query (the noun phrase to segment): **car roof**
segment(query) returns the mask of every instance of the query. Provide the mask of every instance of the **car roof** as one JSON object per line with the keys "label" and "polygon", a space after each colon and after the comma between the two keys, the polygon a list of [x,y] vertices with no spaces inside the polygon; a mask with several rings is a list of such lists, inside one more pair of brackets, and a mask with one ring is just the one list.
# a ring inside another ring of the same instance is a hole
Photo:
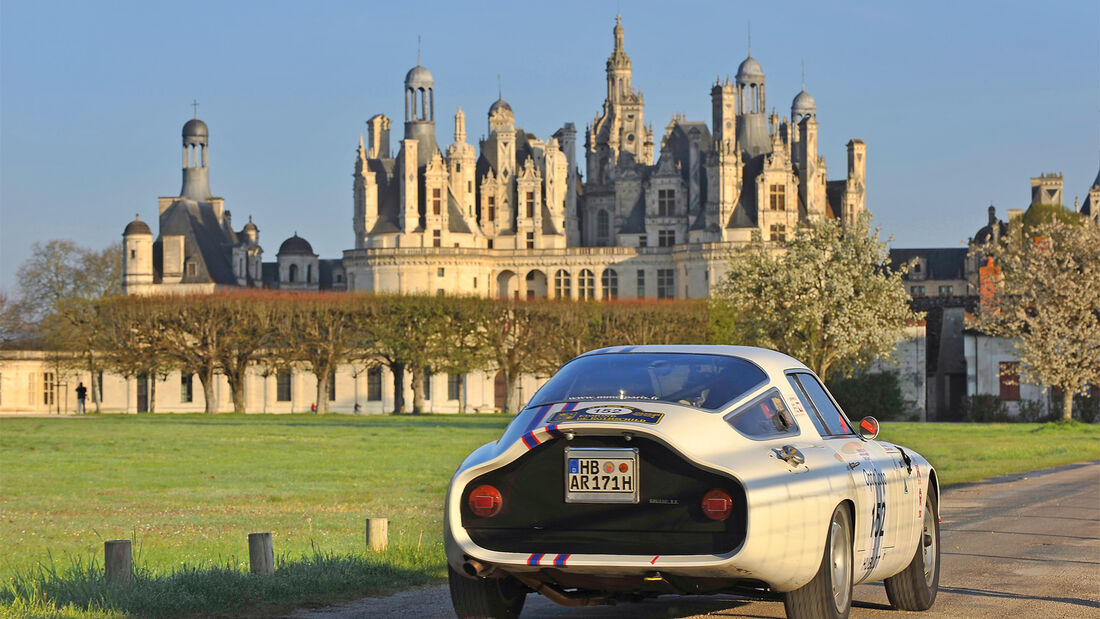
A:
{"label": "car roof", "polygon": [[643,345],[641,346],[616,346],[603,348],[583,353],[581,357],[598,354],[617,353],[649,353],[722,355],[743,358],[756,364],[772,376],[779,377],[787,370],[793,369],[808,370],[807,366],[790,356],[773,350],[746,346],[722,345]]}

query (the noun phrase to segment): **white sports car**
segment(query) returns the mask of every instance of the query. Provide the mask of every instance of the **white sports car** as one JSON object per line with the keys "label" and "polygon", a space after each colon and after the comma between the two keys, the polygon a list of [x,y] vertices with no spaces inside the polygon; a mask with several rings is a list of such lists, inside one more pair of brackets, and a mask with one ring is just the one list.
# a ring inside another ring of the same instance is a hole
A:
{"label": "white sports car", "polygon": [[902,610],[925,610],[935,602],[939,576],[938,480],[933,467],[917,453],[876,439],[879,423],[868,416],[855,428],[809,368],[784,354],[756,348],[727,346],[640,346],[607,348],[586,353],[564,365],[513,420],[498,441],[484,445],[466,458],[452,479],[445,506],[445,539],[453,604],[459,617],[517,617],[529,592],[538,592],[563,605],[582,606],[668,594],[746,593],[750,595],[783,594],[788,617],[847,617],[854,584],[884,579],[890,603]]}

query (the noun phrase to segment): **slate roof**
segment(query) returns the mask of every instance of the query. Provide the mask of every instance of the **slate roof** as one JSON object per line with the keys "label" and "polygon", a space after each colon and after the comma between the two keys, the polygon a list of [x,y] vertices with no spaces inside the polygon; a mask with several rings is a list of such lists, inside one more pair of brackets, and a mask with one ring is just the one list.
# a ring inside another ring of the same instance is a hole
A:
{"label": "slate roof", "polygon": [[926,267],[921,279],[928,280],[957,280],[966,279],[966,261],[968,248],[920,248],[890,249],[889,256],[893,265],[900,265],[916,258],[924,258]]}
{"label": "slate roof", "polygon": [[[169,235],[184,236],[185,260],[196,264],[196,275],[190,275],[184,270],[182,283],[210,283],[236,285],[237,281],[230,262],[231,247],[237,243],[236,233],[226,225],[220,224],[210,203],[179,198],[160,215],[160,238]],[[162,252],[158,249],[153,255],[159,256]],[[159,238],[156,245],[162,245]]]}

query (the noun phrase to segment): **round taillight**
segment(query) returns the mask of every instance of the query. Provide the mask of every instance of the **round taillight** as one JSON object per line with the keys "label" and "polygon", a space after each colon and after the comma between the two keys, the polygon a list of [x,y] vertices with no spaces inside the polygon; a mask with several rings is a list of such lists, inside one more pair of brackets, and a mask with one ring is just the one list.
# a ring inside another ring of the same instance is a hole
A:
{"label": "round taillight", "polygon": [[712,520],[719,521],[724,521],[731,515],[733,506],[732,499],[729,493],[721,489],[713,489],[704,495],[701,505],[703,513]]}
{"label": "round taillight", "polygon": [[471,511],[476,515],[480,517],[491,517],[496,515],[501,510],[502,504],[502,496],[499,490],[492,485],[484,484],[476,488],[470,493],[468,501]]}

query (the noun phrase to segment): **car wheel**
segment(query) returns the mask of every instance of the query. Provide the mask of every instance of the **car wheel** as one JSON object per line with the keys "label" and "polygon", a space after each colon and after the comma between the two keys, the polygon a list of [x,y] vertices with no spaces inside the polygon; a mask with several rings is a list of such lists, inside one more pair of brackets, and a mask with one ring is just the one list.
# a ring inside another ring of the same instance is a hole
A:
{"label": "car wheel", "polygon": [[929,609],[934,603],[938,589],[940,558],[940,533],[937,501],[933,491],[929,491],[923,517],[921,536],[912,560],[906,569],[884,581],[886,592],[890,602],[896,609],[912,611],[921,611]]}
{"label": "car wheel", "polygon": [[454,610],[459,619],[510,619],[518,617],[524,605],[527,589],[522,585],[510,578],[499,579],[471,578],[458,573],[448,566],[449,586]]}
{"label": "car wheel", "polygon": [[845,505],[840,505],[834,510],[830,524],[821,565],[813,580],[797,590],[788,592],[785,597],[785,606],[787,618],[814,618],[843,619],[848,617],[852,600],[853,562],[851,517]]}

